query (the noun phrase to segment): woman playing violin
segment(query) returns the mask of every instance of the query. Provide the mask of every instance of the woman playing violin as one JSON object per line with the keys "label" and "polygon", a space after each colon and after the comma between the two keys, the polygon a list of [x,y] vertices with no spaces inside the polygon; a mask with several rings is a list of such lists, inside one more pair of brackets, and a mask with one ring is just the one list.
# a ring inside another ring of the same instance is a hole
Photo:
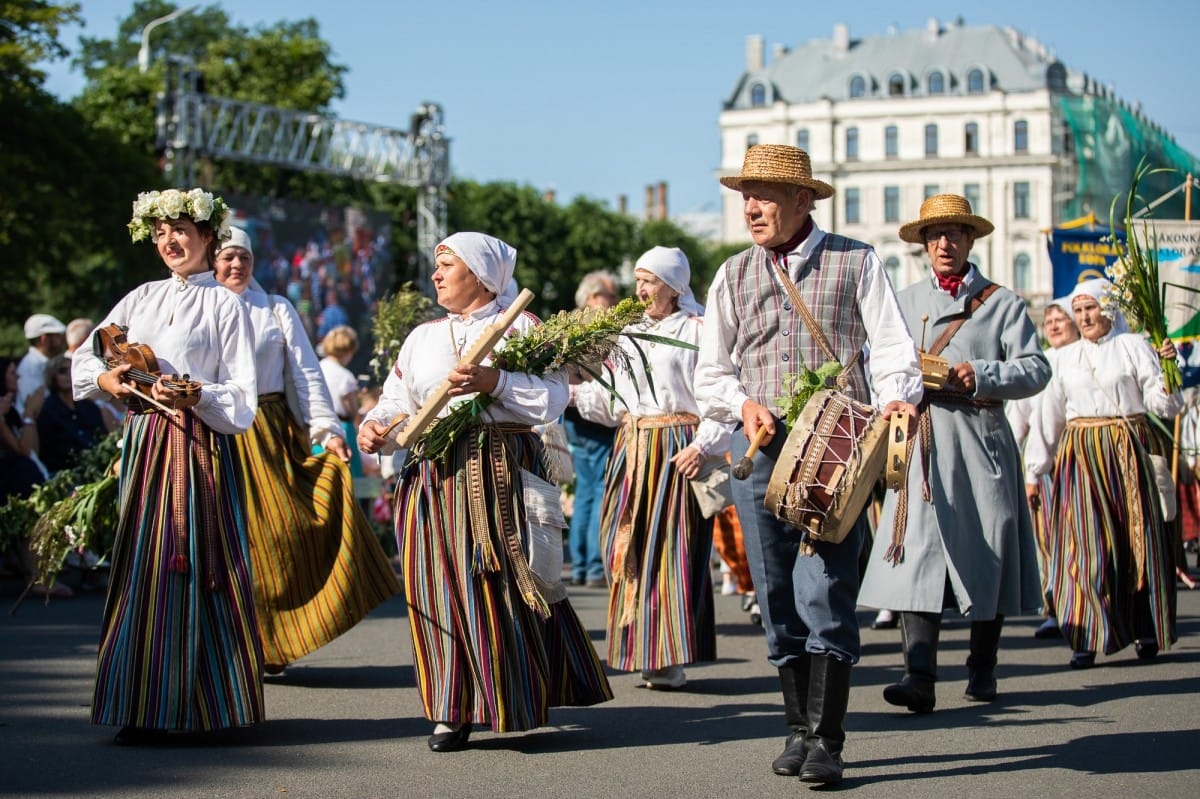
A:
{"label": "woman playing violin", "polygon": [[[230,437],[251,427],[257,409],[254,346],[249,316],[238,298],[217,283],[210,269],[219,241],[229,236],[227,205],[201,189],[171,190],[139,194],[129,226],[134,242],[151,237],[171,276],[142,285],[125,296],[99,325],[100,329],[124,328],[127,348],[140,343],[150,347],[163,376],[147,385],[142,366],[127,362],[110,365],[92,342],[80,347],[73,358],[72,379],[76,399],[110,396],[130,404],[136,386],[155,402],[133,405],[125,425],[120,478],[121,505],[102,627],[92,723],[122,727],[115,740],[120,744],[149,742],[169,731],[202,731],[252,724],[263,719],[262,668],[243,511]],[[186,391],[167,377],[187,374],[200,390]]]}

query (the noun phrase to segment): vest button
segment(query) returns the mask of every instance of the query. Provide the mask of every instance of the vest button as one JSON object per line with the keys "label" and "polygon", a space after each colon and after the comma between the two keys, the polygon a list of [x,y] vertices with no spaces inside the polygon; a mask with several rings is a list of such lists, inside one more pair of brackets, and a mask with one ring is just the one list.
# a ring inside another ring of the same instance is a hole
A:
{"label": "vest button", "polygon": [[785,311],[789,311],[792,310],[792,305],[791,307],[790,303],[786,303],[782,306]]}
{"label": "vest button", "polygon": [[789,355],[785,353],[781,357],[784,362],[786,362],[790,360],[790,355]]}
{"label": "vest button", "polygon": [[785,337],[790,335],[790,330],[784,329],[786,330],[781,331],[781,335],[785,336]]}

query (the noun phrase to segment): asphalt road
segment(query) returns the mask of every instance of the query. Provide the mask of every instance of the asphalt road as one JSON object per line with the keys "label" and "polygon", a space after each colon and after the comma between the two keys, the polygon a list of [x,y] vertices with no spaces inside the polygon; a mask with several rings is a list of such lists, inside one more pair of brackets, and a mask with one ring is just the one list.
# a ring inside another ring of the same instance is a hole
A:
{"label": "asphalt road", "polygon": [[[90,726],[88,713],[103,596],[91,591],[67,600],[27,601],[11,616],[11,595],[0,609],[0,796],[83,797],[561,797],[565,799],[657,797],[785,797],[811,790],[796,779],[774,776],[768,768],[785,735],[776,677],[766,662],[762,632],[750,624],[736,597],[716,596],[719,661],[688,669],[687,689],[667,693],[639,688],[634,675],[609,673],[617,698],[596,708],[552,710],[550,726],[529,733],[499,735],[477,730],[467,751],[434,755],[425,744],[431,727],[422,717],[414,685],[404,604],[396,598],[340,639],[296,664],[266,686],[267,721],[259,726],[207,736],[184,736],[172,745],[154,748],[116,747],[110,729]],[[943,635],[937,711],[918,717],[883,703],[881,689],[901,674],[898,632],[863,629],[864,658],[854,672],[848,727],[845,793],[891,799],[946,797],[1200,797],[1200,591],[1180,590],[1179,644],[1152,662],[1140,662],[1131,649],[1099,660],[1094,670],[1071,671],[1066,645],[1032,638],[1038,618],[1009,619],[1001,645],[998,701],[987,705],[963,700],[968,624],[948,619]],[[572,588],[573,602],[598,646],[602,646],[603,590]],[[874,614],[862,611],[864,627]]]}

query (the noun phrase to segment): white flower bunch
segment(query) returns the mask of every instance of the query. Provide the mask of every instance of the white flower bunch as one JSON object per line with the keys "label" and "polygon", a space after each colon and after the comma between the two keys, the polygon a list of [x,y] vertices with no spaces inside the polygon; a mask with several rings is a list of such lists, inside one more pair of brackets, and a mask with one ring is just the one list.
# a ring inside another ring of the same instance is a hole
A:
{"label": "white flower bunch", "polygon": [[133,242],[137,242],[153,236],[152,224],[161,219],[176,219],[184,215],[196,222],[208,221],[212,227],[219,241],[227,240],[231,234],[230,222],[231,210],[224,200],[199,188],[194,188],[186,192],[176,189],[140,193],[133,204],[132,220],[128,225]]}

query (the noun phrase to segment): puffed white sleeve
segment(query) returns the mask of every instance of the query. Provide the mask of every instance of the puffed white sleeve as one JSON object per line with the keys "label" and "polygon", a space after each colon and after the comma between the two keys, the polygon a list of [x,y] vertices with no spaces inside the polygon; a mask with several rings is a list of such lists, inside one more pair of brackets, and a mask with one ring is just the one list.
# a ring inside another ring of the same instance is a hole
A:
{"label": "puffed white sleeve", "polygon": [[248,310],[237,295],[229,291],[227,300],[216,306],[219,315],[217,347],[219,351],[218,380],[203,384],[199,402],[191,410],[215,432],[227,434],[243,433],[252,426],[257,410],[257,388],[255,344]]}
{"label": "puffed white sleeve", "polygon": [[283,332],[286,350],[284,354],[288,362],[288,375],[302,421],[308,425],[311,443],[323,446],[331,437],[344,437],[344,432],[333,408],[333,402],[316,354],[309,340],[298,313],[290,302],[284,297],[275,295],[271,298],[275,317]]}
{"label": "puffed white sleeve", "polygon": [[740,370],[733,357],[736,346],[737,322],[725,275],[726,268],[723,264],[714,276],[706,300],[704,320],[701,331],[694,383],[695,398],[702,418],[722,423],[736,424],[742,421],[741,408],[749,398],[740,381]]}
{"label": "puffed white sleeve", "polygon": [[73,395],[76,400],[110,398],[108,394],[99,388],[97,380],[108,369],[103,359],[95,354],[94,347],[101,328],[114,324],[124,326],[128,326],[128,307],[137,300],[135,296],[139,290],[134,290],[121,299],[81,345],[74,352],[71,361],[71,371]]}

